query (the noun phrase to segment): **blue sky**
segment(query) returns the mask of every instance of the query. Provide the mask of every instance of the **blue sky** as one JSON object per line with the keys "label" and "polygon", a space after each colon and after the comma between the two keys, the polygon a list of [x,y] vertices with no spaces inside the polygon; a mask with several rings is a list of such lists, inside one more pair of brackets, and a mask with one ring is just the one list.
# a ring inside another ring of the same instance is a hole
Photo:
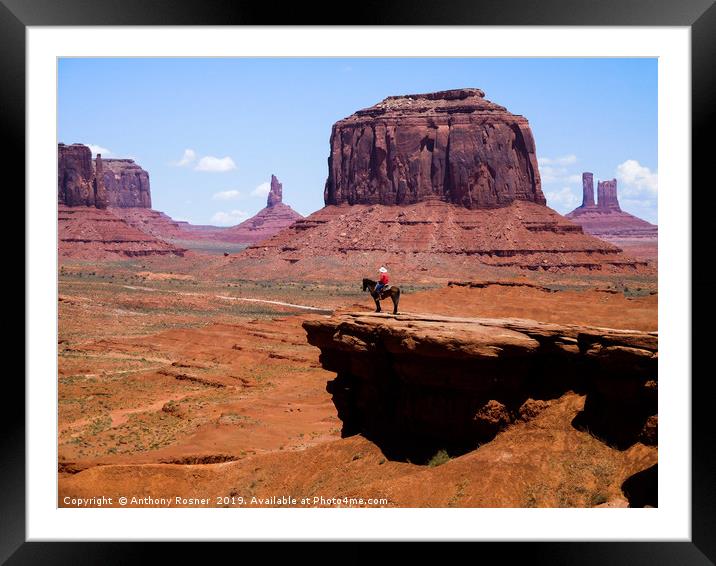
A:
{"label": "blue sky", "polygon": [[657,217],[657,59],[366,58],[138,59],[60,59],[58,66],[58,142],[83,143],[104,148],[104,157],[132,157],[150,173],[153,208],[196,224],[236,224],[264,207],[269,176],[275,173],[284,185],[284,201],[305,215],[322,207],[331,124],[388,96],[465,87],[482,88],[490,100],[528,118],[535,138],[544,190],[550,207],[565,214],[581,203],[581,172],[592,171],[596,180],[618,178],[621,208],[654,223]]}

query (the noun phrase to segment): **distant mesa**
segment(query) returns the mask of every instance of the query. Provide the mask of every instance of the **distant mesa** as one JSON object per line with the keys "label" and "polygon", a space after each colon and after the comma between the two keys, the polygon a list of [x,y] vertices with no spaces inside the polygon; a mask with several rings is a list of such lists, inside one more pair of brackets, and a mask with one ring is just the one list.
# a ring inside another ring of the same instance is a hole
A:
{"label": "distant mesa", "polygon": [[93,160],[89,146],[81,144],[66,145],[61,143],[58,146],[58,203],[70,206],[93,206],[100,209],[109,207],[128,208],[136,207],[151,208],[151,194],[148,173],[131,159],[103,159],[100,153]]}
{"label": "distant mesa", "polygon": [[594,178],[592,172],[584,172],[582,176],[583,192],[583,204],[565,216],[572,221],[582,226],[585,232],[612,241],[619,241],[625,239],[657,239],[659,227],[621,210],[618,199],[617,190],[617,179],[599,181],[597,185],[597,202],[594,201]]}
{"label": "distant mesa", "polygon": [[58,148],[58,166],[59,244],[61,256],[85,259],[115,258],[125,256],[168,254],[183,255],[186,250],[177,244],[192,241],[208,241],[251,244],[270,237],[303,217],[283,202],[283,187],[273,174],[266,207],[250,219],[235,227],[195,226],[185,222],[179,222],[152,207],[149,173],[131,159],[105,159],[99,153],[93,160],[91,150],[87,145],[76,143],[69,145],[59,143]]}
{"label": "distant mesa", "polygon": [[[89,260],[158,255],[183,255],[187,250],[162,239],[156,232],[166,233],[166,228],[179,229],[175,222],[161,213],[151,210],[151,197],[148,173],[131,159],[103,159],[99,153],[93,161],[90,148],[82,144],[58,144],[58,249],[61,259],[66,257]],[[126,211],[139,211],[130,216],[135,222],[129,221]]]}
{"label": "distant mesa", "polygon": [[464,88],[432,93],[392,96],[369,108],[358,111],[333,125],[330,141],[329,173],[324,192],[325,205],[357,204],[407,205],[430,200],[438,200],[474,209],[494,208],[508,205],[517,200],[544,205],[546,201],[542,192],[533,136],[527,119],[485,99],[482,89]]}

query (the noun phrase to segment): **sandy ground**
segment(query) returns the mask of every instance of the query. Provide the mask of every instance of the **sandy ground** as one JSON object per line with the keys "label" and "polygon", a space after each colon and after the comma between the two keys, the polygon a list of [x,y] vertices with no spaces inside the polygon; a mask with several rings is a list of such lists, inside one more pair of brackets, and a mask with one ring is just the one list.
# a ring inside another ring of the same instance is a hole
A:
{"label": "sandy ground", "polygon": [[[361,437],[341,438],[341,426],[325,384],[335,376],[320,367],[318,350],[306,344],[302,321],[327,314],[307,309],[372,309],[372,302],[356,282],[306,283],[206,279],[190,267],[201,263],[190,256],[180,269],[167,269],[166,260],[95,264],[65,263],[60,273],[58,404],[59,505],[73,505],[65,498],[120,494],[187,496],[199,485],[211,500],[206,505],[273,505],[251,500],[279,493],[307,496],[379,498],[381,506],[590,506],[620,499],[620,483],[632,473],[656,462],[656,450],[639,444],[626,451],[615,450],[570,425],[584,398],[571,393],[556,401],[534,421],[518,423],[476,451],[429,466],[387,460],[373,444]],[[401,311],[468,316],[503,316],[646,330],[657,329],[657,298],[654,280],[595,277],[591,279],[528,280],[547,288],[493,285],[484,288],[444,287],[444,283],[404,286]]]}

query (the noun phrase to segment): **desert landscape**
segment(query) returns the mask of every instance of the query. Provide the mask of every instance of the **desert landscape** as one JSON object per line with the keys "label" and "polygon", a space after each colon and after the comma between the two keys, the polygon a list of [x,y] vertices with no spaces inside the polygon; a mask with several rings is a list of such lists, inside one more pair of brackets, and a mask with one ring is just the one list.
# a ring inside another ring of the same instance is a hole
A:
{"label": "desert landscape", "polygon": [[[658,425],[658,320],[657,227],[620,209],[616,181],[599,181],[595,204],[592,172],[583,174],[583,204],[566,216],[555,211],[543,191],[535,140],[528,120],[487,99],[480,88],[391,96],[332,124],[326,184],[309,189],[323,194],[324,207],[304,217],[284,202],[295,188],[280,181],[281,171],[271,171],[265,209],[235,225],[223,227],[184,222],[152,208],[151,172],[130,158],[104,158],[82,143],[58,145],[58,507],[657,507]],[[387,266],[392,284],[401,290],[397,316],[386,299],[379,314],[361,279],[375,278],[379,266]]]}

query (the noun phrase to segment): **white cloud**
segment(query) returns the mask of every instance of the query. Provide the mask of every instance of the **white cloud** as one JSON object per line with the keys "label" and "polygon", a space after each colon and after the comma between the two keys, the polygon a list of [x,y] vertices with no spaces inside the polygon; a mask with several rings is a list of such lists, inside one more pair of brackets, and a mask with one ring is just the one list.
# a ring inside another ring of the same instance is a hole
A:
{"label": "white cloud", "polygon": [[574,171],[571,166],[578,162],[578,158],[573,154],[554,157],[538,157],[539,169],[543,189],[548,205],[561,213],[566,214],[581,204],[581,187],[582,175]]}
{"label": "white cloud", "polygon": [[637,160],[629,159],[617,166],[616,175],[624,189],[622,194],[628,197],[643,197],[656,196],[658,187],[658,174],[651,171],[648,167],[641,165]]}
{"label": "white cloud", "polygon": [[624,199],[620,198],[619,200],[621,209],[649,222],[656,224],[658,221],[658,209],[656,200],[635,199],[626,198]]}
{"label": "white cloud", "polygon": [[546,184],[550,184],[581,183],[581,174],[575,174],[568,166],[577,163],[577,158],[575,155],[572,154],[554,158],[546,157],[538,157],[539,170],[542,183]]}
{"label": "white cloud", "polygon": [[581,204],[581,192],[569,186],[565,186],[560,189],[554,190],[545,190],[544,192],[548,206],[560,212],[567,213],[569,212]]}
{"label": "white cloud", "polygon": [[173,165],[180,167],[186,166],[192,163],[196,158],[196,152],[192,149],[185,149],[183,154],[180,160],[173,163]]}
{"label": "white cloud", "polygon": [[249,217],[248,213],[240,210],[234,210],[227,212],[216,212],[211,218],[212,224],[220,226],[232,226],[240,223]]}
{"label": "white cloud", "polygon": [[544,157],[538,157],[538,162],[540,166],[545,165],[558,165],[562,166],[576,163],[577,159],[576,155],[572,154],[554,158]]}
{"label": "white cloud", "polygon": [[540,169],[540,177],[543,183],[549,184],[552,183],[560,184],[567,183],[581,183],[582,179],[582,174],[575,174],[569,171],[569,169],[563,167],[541,166]]}
{"label": "white cloud", "polygon": [[237,190],[229,190],[225,191],[218,192],[213,194],[212,200],[236,200],[242,198],[242,193]]}
{"label": "white cloud", "polygon": [[269,194],[270,190],[270,184],[268,181],[257,186],[251,193],[252,196],[265,197]]}
{"label": "white cloud", "polygon": [[549,166],[540,166],[540,175],[542,182],[547,184],[556,182],[560,182],[568,176],[569,174],[566,168],[560,168]]}
{"label": "white cloud", "polygon": [[206,172],[225,172],[238,168],[232,158],[228,156],[222,158],[211,156],[204,156],[198,159],[196,151],[188,148],[184,150],[183,154],[180,160],[171,163],[173,166],[182,167],[188,166],[196,162],[194,170]]}
{"label": "white cloud", "polygon": [[196,171],[213,172],[225,172],[236,169],[236,165],[231,157],[218,158],[213,156],[205,156],[199,160],[195,168]]}
{"label": "white cloud", "polygon": [[90,149],[93,157],[96,157],[97,154],[100,154],[104,156],[110,155],[112,154],[111,150],[95,144],[87,144],[87,145]]}

